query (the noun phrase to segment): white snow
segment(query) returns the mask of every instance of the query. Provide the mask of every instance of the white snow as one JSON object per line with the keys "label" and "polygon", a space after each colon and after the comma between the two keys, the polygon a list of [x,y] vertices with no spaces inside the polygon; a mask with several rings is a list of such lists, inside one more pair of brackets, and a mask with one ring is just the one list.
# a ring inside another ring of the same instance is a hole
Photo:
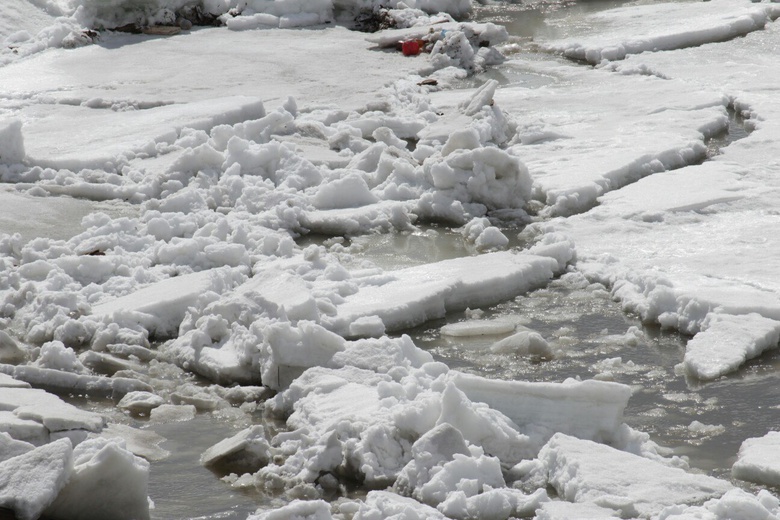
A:
{"label": "white snow", "polygon": [[[774,518],[780,511],[777,499],[765,490],[754,496],[716,478],[681,469],[681,459],[664,459],[649,437],[623,424],[631,387],[598,380],[552,382],[500,381],[451,369],[400,332],[457,311],[497,306],[570,275],[595,284],[642,320],[692,335],[680,367],[706,384],[778,345],[780,312],[776,226],[780,121],[777,4],[737,0],[629,5],[592,15],[563,38],[540,35],[532,45],[551,54],[529,60],[518,42],[496,50],[510,35],[499,25],[454,22],[473,7],[466,0],[389,1],[371,15],[398,28],[366,36],[337,23],[367,16],[378,1],[109,0],[7,0],[0,8],[0,199],[0,505],[21,518],[149,518],[149,462],[167,458],[153,429],[170,429],[206,414],[230,422],[231,434],[202,454],[203,465],[243,473],[225,478],[231,485],[308,498],[250,518],[541,518]],[[516,319],[482,319],[480,310],[438,329],[452,343],[486,334],[492,360],[561,364],[577,358]],[[385,270],[360,255],[350,239],[364,233],[409,233],[430,222],[457,229],[460,257]],[[777,484],[773,434],[744,442],[731,474],[766,485]],[[490,79],[473,88],[449,89],[508,58],[512,68],[546,78],[537,89]],[[43,389],[113,398],[122,421],[148,424],[140,430],[68,404]],[[650,369],[610,354],[588,366],[603,380]],[[730,128],[729,110],[747,118],[747,137],[715,151],[709,140]],[[317,499],[338,490],[346,478],[373,490],[363,500],[328,503]],[[731,428],[687,419],[680,430],[702,442]],[[100,31],[124,26],[184,29],[171,37]],[[394,49],[406,37],[425,40],[426,53],[409,58]],[[637,343],[638,330],[603,337],[605,352],[616,342]],[[528,226],[512,249],[505,223]],[[198,16],[227,27],[187,29]],[[270,429],[259,424],[261,409],[283,422]],[[594,68],[568,63],[556,54],[592,63]]]}

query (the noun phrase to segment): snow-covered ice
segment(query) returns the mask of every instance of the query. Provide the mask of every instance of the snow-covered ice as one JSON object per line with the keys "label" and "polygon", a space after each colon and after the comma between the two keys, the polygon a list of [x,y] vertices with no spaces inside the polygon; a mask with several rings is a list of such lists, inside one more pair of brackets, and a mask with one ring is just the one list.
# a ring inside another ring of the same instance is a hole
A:
{"label": "snow-covered ice", "polygon": [[712,497],[719,497],[733,488],[728,482],[703,475],[695,475],[678,468],[670,467],[655,461],[585,440],[581,440],[557,433],[540,452],[541,470],[560,496],[569,501],[590,503],[615,510],[622,517],[649,518],[656,515],[666,507],[684,500],[700,503]]}
{"label": "snow-covered ice", "polygon": [[[632,4],[588,15],[566,34],[542,34],[526,43],[495,23],[460,22],[476,7],[466,0],[410,0],[405,2],[180,0],[7,0],[0,9],[0,365],[0,505],[21,518],[151,518],[202,514],[149,509],[155,468],[178,463],[163,444],[169,432],[186,432],[206,414],[225,425],[225,436],[188,457],[249,497],[275,495],[283,500],[249,518],[678,518],[778,518],[780,507],[771,492],[735,489],[740,480],[776,485],[774,434],[746,439],[731,469],[713,461],[715,477],[703,474],[632,426],[639,408],[641,422],[655,416],[643,384],[694,385],[691,394],[714,392],[752,359],[763,371],[780,335],[777,180],[780,126],[777,3],[739,0]],[[500,316],[502,307],[557,282],[612,300],[641,321],[685,334],[686,348],[669,370],[615,348],[635,346],[647,337],[637,328],[600,332],[600,358],[574,370],[580,347],[564,326],[542,333],[524,316]],[[417,233],[427,224],[448,230],[460,245],[453,257],[381,267],[357,247],[356,235]],[[673,427],[695,439],[741,435],[738,407],[717,421],[695,415],[719,400],[692,395],[684,422]],[[571,377],[539,381],[495,380],[468,356],[483,356],[496,365],[560,366]],[[465,352],[452,368],[411,339],[416,326]],[[507,60],[506,69],[546,78],[534,88],[479,75]],[[422,41],[423,54],[406,57],[396,48],[404,38]],[[359,500],[343,497],[347,483],[371,490]],[[744,136],[734,143],[719,140],[741,124]],[[381,29],[368,36],[347,27]]]}
{"label": "snow-covered ice", "polygon": [[780,459],[778,459],[777,450],[780,434],[776,431],[771,431],[762,437],[745,439],[739,450],[737,460],[732,467],[732,473],[735,478],[761,484],[775,486],[780,480]]}

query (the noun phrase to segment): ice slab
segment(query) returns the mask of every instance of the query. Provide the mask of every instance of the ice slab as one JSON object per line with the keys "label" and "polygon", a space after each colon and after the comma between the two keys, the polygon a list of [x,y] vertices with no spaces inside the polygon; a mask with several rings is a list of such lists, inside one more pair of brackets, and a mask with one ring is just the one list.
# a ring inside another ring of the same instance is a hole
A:
{"label": "ice slab", "polygon": [[120,398],[130,391],[147,391],[151,389],[149,385],[137,379],[118,377],[108,377],[85,374],[79,374],[28,365],[15,365],[0,364],[0,372],[9,375],[18,380],[40,387],[44,387],[52,389],[83,392],[92,395],[99,395]]}
{"label": "ice slab", "polygon": [[170,452],[158,446],[167,439],[150,430],[144,430],[121,424],[116,423],[112,423],[100,433],[100,438],[119,440],[125,443],[125,448],[131,453],[148,461],[158,461],[166,459],[170,456]]}
{"label": "ice slab", "polygon": [[728,40],[761,29],[770,21],[780,16],[780,8],[771,4],[761,5],[729,0],[714,0],[706,3],[664,3],[617,8],[590,15],[588,21],[599,29],[597,35],[587,35],[542,43],[541,48],[551,52],[556,52],[570,58],[597,64],[604,60],[621,60],[627,55],[651,51],[663,51]]}
{"label": "ice slab", "polygon": [[139,323],[152,332],[161,335],[171,335],[176,332],[188,308],[204,293],[210,291],[220,293],[235,285],[242,278],[231,270],[219,269],[211,269],[166,279],[143,288],[125,296],[106,301],[92,307],[92,315],[100,320],[109,320],[126,319],[132,322]]}
{"label": "ice slab", "polygon": [[222,124],[233,124],[266,116],[261,99],[244,96],[237,96],[188,103],[174,104],[140,110],[120,111],[102,110],[79,106],[57,105],[29,107],[25,113],[26,122],[22,130],[25,140],[28,161],[33,164],[57,169],[64,168],[75,170],[86,168],[104,168],[106,164],[115,163],[119,155],[134,156],[138,154],[157,155],[156,144],[175,142],[183,128],[189,128],[208,131],[215,126]]}
{"label": "ice slab", "polygon": [[685,370],[699,379],[707,380],[714,379],[737,369],[749,359],[756,357],[766,350],[776,348],[780,339],[780,321],[768,319],[756,314],[743,315],[739,316],[713,313],[707,316],[702,325],[702,330],[687,342],[684,363]]}
{"label": "ice slab", "polygon": [[[418,65],[399,53],[377,53],[369,50],[373,45],[365,40],[365,34],[333,26],[324,29],[307,31],[307,38],[300,38],[300,30],[248,31],[231,31],[225,28],[205,28],[172,38],[158,38],[139,35],[105,35],[100,44],[73,49],[53,49],[7,66],[0,70],[0,91],[14,95],[19,100],[31,100],[41,95],[51,100],[79,104],[94,100],[119,108],[148,107],[170,102],[184,103],[240,95],[255,97],[277,106],[291,96],[302,102],[320,105],[336,104],[347,109],[356,109],[375,99],[377,91],[391,81],[415,71]],[[257,52],[258,48],[284,49],[283,53]],[[33,84],[27,79],[32,77],[37,78]],[[181,60],[182,55],[190,56],[188,60]],[[347,55],[349,60],[337,59]]]}
{"label": "ice slab", "polygon": [[702,160],[705,156],[704,137],[725,129],[727,125],[725,107],[728,102],[720,93],[697,89],[677,80],[635,75],[616,75],[603,70],[585,71],[576,67],[543,62],[536,64],[523,64],[532,70],[557,77],[559,82],[535,89],[512,87],[499,89],[494,98],[497,105],[518,120],[517,134],[510,149],[527,167],[535,184],[535,198],[545,202],[544,215],[566,215],[587,210],[596,204],[598,197],[655,173],[682,167]]}
{"label": "ice slab", "polygon": [[4,432],[0,432],[0,463],[10,458],[21,455],[33,450],[35,446],[33,444],[15,439],[14,437]]}
{"label": "ice slab", "polygon": [[621,518],[615,510],[598,506],[591,503],[574,503],[556,500],[543,503],[540,508],[536,510],[535,520],[617,520]]}
{"label": "ice slab", "polygon": [[512,333],[515,329],[516,323],[506,320],[467,320],[467,321],[449,324],[444,326],[439,330],[442,335],[456,337],[463,337],[489,335],[498,335]]}
{"label": "ice slab", "polygon": [[150,518],[149,510],[148,489],[149,465],[147,461],[135,456],[124,448],[123,444],[116,441],[102,438],[85,440],[73,449],[73,470],[70,477],[60,491],[56,498],[46,510],[45,517],[60,520],[83,517],[108,518],[119,520],[146,520]]}
{"label": "ice slab", "polygon": [[18,119],[10,119],[0,118],[0,164],[13,165],[22,163],[25,157],[25,152],[22,133],[22,121]]}
{"label": "ice slab", "polygon": [[411,218],[409,214],[416,204],[411,202],[391,201],[382,201],[375,204],[370,204],[355,208],[345,208],[322,210],[313,209],[305,212],[301,218],[301,225],[313,233],[336,236],[347,236],[360,234],[379,229],[389,231],[392,225],[399,230],[404,230],[411,226]]}
{"label": "ice slab", "polygon": [[[114,215],[134,214],[136,209],[117,201],[101,202],[65,197],[35,197],[3,187],[0,191],[0,229],[9,234],[20,233],[25,241],[40,237],[66,240],[84,230],[81,225],[83,218],[92,212],[101,211]],[[35,215],[34,219],[19,218],[20,215]]]}
{"label": "ice slab", "polygon": [[0,508],[11,509],[19,520],[36,520],[55,499],[71,475],[73,466],[73,450],[69,439],[61,439],[23,454],[0,462]]}
{"label": "ice slab", "polygon": [[[339,334],[349,335],[349,324],[360,318],[371,316],[379,316],[388,331],[399,330],[421,324],[430,319],[443,317],[447,312],[472,307],[478,307],[500,302],[546,284],[562,268],[556,260],[550,257],[524,253],[504,252],[495,252],[472,257],[457,258],[391,272],[392,280],[380,285],[363,287],[355,294],[346,297],[344,302],[337,306],[337,315],[326,325]],[[413,292],[408,287],[416,287]]]}
{"label": "ice slab", "polygon": [[15,439],[20,441],[24,441],[36,445],[40,445],[44,444],[50,440],[49,431],[42,423],[35,420],[27,419],[23,419],[19,417],[11,411],[0,411],[0,432],[5,432]]}
{"label": "ice slab", "polygon": [[608,442],[613,440],[623,420],[623,412],[631,395],[630,388],[621,384],[591,380],[583,381],[568,380],[562,383],[536,383],[520,381],[507,381],[493,380],[464,373],[457,373],[453,378],[454,383],[471,401],[484,403],[501,412],[522,428],[546,429],[548,436],[555,432],[563,432],[580,438]]}
{"label": "ice slab", "polygon": [[780,432],[771,431],[762,437],[746,439],[741,445],[737,456],[737,460],[732,467],[732,475],[738,479],[769,486],[780,486]]}
{"label": "ice slab", "polygon": [[268,463],[272,455],[271,448],[265,436],[265,428],[261,425],[256,425],[241,431],[232,437],[223,440],[207,449],[201,456],[200,461],[205,466],[213,466],[218,465],[229,468],[234,471],[249,472],[254,472]]}
{"label": "ice slab", "polygon": [[18,380],[14,378],[10,375],[0,372],[0,388],[31,388],[31,385],[27,382]]}
{"label": "ice slab", "polygon": [[697,505],[711,498],[718,498],[732,489],[732,485],[726,481],[703,475],[695,474],[601,444],[586,440],[582,440],[559,433],[553,436],[539,454],[539,460],[543,463],[550,483],[561,497],[571,502],[588,503],[618,511],[620,517],[651,518],[668,506],[683,504]]}
{"label": "ice slab", "polygon": [[105,426],[105,420],[101,415],[80,409],[63,401],[59,397],[40,389],[4,388],[0,394],[0,410],[11,411],[21,419],[33,420],[43,425],[51,432],[56,432],[70,430],[86,430],[98,433]]}

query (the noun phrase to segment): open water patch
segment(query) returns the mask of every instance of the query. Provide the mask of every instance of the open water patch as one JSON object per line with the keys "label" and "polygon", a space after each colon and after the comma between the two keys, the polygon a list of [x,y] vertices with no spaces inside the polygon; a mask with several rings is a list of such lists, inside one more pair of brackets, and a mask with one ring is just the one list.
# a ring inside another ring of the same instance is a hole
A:
{"label": "open water patch", "polygon": [[737,141],[746,137],[751,133],[751,127],[747,123],[748,119],[732,105],[727,106],[728,118],[728,126],[724,131],[712,136],[704,141],[707,147],[707,160],[720,154],[722,149]]}

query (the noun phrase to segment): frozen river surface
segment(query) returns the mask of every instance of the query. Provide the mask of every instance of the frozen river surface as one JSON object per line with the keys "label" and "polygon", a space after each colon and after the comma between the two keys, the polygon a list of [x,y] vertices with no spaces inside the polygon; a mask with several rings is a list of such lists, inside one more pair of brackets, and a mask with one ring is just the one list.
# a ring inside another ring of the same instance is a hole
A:
{"label": "frozen river surface", "polygon": [[[776,383],[780,334],[780,184],[780,3],[731,0],[700,2],[530,2],[477,5],[464,0],[419,0],[404,4],[341,2],[184,1],[6,0],[0,8],[0,382],[0,517],[26,519],[478,519],[780,519],[780,391]],[[405,57],[400,40],[422,45],[424,52]]]}

